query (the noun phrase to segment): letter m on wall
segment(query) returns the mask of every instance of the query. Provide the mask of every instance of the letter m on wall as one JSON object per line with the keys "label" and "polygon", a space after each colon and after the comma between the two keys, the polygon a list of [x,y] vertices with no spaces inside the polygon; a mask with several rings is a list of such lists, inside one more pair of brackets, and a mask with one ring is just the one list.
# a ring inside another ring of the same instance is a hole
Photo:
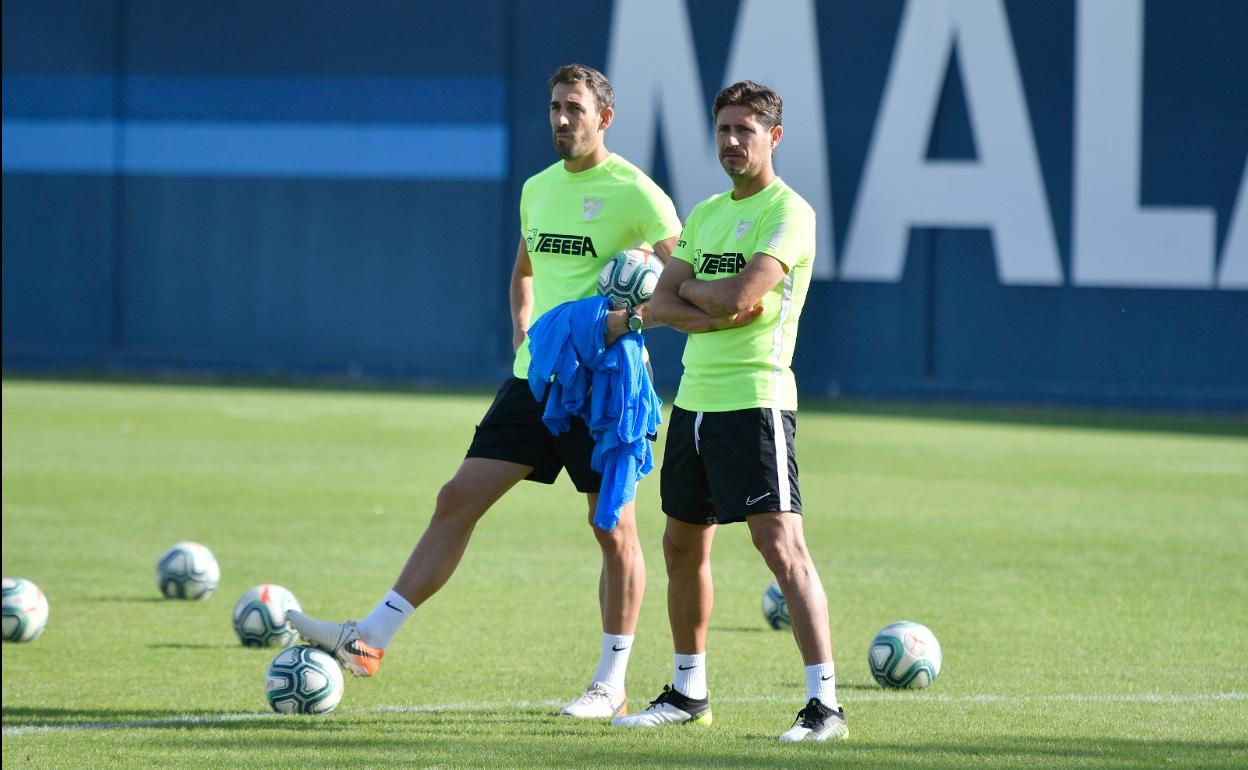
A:
{"label": "letter m on wall", "polygon": [[[684,0],[615,0],[607,72],[616,93],[616,118],[610,131],[609,146],[643,169],[652,172],[657,138],[664,142],[672,196],[683,217],[701,200],[731,185],[718,163],[708,103],[702,87],[688,11]],[[814,207],[819,220],[814,278],[832,279],[835,265],[831,192],[824,125],[823,89],[813,0],[742,0],[729,52],[723,86],[746,78],[774,87],[784,99],[785,134],[776,156],[777,172]]]}

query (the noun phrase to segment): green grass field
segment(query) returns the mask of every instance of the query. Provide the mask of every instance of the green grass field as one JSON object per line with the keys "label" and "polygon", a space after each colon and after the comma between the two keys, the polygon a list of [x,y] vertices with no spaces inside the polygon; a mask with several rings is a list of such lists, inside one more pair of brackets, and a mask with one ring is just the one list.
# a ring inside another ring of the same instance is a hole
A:
{"label": "green grass field", "polygon": [[[383,595],[424,527],[437,489],[456,467],[490,396],[5,381],[3,388],[3,573],[34,579],[51,599],[51,621],[40,640],[3,646],[3,764],[5,768],[246,767],[1191,767],[1248,766],[1248,423],[962,409],[805,406],[798,428],[808,539],[829,594],[842,700],[852,735],[840,743],[783,745],[775,741],[805,699],[801,663],[791,636],[765,627],[758,604],[769,575],[742,526],[722,528],[713,554],[717,593],[708,654],[714,726],[633,732],[554,716],[587,682],[598,656],[597,557],[581,499],[563,478],[553,487],[524,483],[485,517],[457,574],[395,639],[378,678],[348,681],[342,705],[326,717],[280,717],[268,711],[263,676],[272,652],[238,646],[229,623],[234,599],[256,583],[277,582],[291,589],[314,616],[359,617]],[[638,509],[650,580],[628,679],[633,708],[642,708],[672,676],[656,475],[642,484]],[[875,685],[866,667],[866,647],[877,629],[902,618],[926,623],[943,642],[945,670],[927,692],[885,692]],[[224,573],[217,593],[204,603],[160,600],[152,571],[161,551],[186,538],[212,547]]]}

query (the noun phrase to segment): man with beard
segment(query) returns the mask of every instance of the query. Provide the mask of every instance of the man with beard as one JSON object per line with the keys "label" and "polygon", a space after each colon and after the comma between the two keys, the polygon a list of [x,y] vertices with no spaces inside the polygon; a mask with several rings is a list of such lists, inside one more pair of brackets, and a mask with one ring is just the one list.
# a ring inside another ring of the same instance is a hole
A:
{"label": "man with beard", "polygon": [[[669,259],[681,226],[671,199],[639,169],[606,149],[604,136],[614,117],[613,90],[604,75],[591,67],[574,64],[559,68],[550,79],[549,119],[558,162],[525,181],[520,200],[521,236],[510,281],[510,298],[515,354],[513,376],[504,383],[482,421],[457,472],[439,491],[432,518],[392,588],[360,622],[332,623],[290,612],[290,622],[305,640],[333,654],[343,666],[359,677],[377,672],[385,646],[414,611],[447,582],[462,558],[476,523],[505,493],[524,479],[551,484],[565,467],[577,490],[586,495],[590,524],[602,555],[599,591],[602,626],[601,658],[586,692],[563,708],[564,716],[607,719],[627,712],[624,679],[644,590],[645,574],[633,503],[626,503],[612,532],[591,526],[603,477],[590,466],[594,443],[584,422],[573,417],[571,431],[553,437],[541,420],[544,406],[534,398],[526,380],[530,361],[527,333],[532,321],[559,304],[596,295],[599,270],[612,255],[630,247],[650,247],[661,261]],[[606,345],[630,330],[641,330],[646,309],[611,311],[607,318]]]}

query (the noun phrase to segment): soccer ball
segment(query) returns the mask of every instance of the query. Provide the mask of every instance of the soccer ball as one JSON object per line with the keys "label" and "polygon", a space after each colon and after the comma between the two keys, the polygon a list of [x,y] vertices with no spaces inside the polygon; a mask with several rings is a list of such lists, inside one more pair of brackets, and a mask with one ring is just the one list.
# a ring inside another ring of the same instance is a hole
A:
{"label": "soccer ball", "polygon": [[296,633],[286,620],[288,610],[302,610],[299,602],[291,592],[279,585],[265,584],[247,591],[237,602],[233,611],[233,626],[242,644],[249,647],[288,647],[293,641]]}
{"label": "soccer ball", "polygon": [[200,600],[207,599],[217,587],[221,575],[218,562],[208,548],[198,543],[186,541],[176,544],[159,558],[156,570],[158,587],[165,597],[170,598]]}
{"label": "soccer ball", "polygon": [[8,642],[25,642],[35,640],[45,629],[49,613],[49,607],[46,597],[36,584],[26,579],[4,577],[2,583],[3,605],[3,641]]}
{"label": "soccer ball", "polygon": [[266,674],[266,692],[268,701],[275,711],[285,714],[324,714],[333,711],[341,700],[344,690],[343,676],[338,663],[328,654],[311,646],[300,645],[283,650],[272,661]]}
{"label": "soccer ball", "polygon": [[935,635],[926,627],[917,623],[905,621],[889,625],[878,633],[872,642],[869,651],[869,667],[877,682],[883,687],[897,688],[924,689],[931,685],[940,672],[942,661],[941,647]]}
{"label": "soccer ball", "polygon": [[773,629],[780,630],[791,628],[792,624],[786,601],[777,581],[773,581],[765,590],[762,597],[762,609],[764,618]]}
{"label": "soccer ball", "polygon": [[649,301],[658,282],[663,266],[662,262],[651,253],[638,248],[617,252],[604,265],[599,274],[597,284],[599,294],[608,298],[611,310],[628,309]]}

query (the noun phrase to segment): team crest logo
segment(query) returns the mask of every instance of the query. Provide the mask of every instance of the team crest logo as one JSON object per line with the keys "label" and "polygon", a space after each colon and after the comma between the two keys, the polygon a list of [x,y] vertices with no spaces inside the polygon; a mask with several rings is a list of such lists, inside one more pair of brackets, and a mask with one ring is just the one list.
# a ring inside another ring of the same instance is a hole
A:
{"label": "team crest logo", "polygon": [[739,240],[749,231],[752,225],[752,220],[744,220],[737,223],[735,237]]}
{"label": "team crest logo", "polygon": [[534,250],[538,232],[538,228],[530,228],[525,235],[525,240],[529,251]]}
{"label": "team crest logo", "polygon": [[583,216],[585,221],[590,221],[597,217],[605,204],[603,198],[586,196],[583,200]]}

